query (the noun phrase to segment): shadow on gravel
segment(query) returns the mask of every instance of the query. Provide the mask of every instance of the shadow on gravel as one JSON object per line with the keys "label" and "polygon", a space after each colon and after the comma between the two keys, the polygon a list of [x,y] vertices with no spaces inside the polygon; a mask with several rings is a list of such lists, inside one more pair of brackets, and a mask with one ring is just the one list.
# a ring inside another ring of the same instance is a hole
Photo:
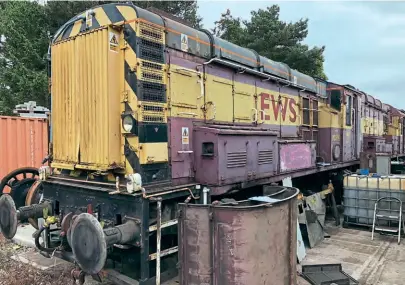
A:
{"label": "shadow on gravel", "polygon": [[[47,271],[42,271],[22,262],[18,262],[17,260],[14,260],[10,257],[23,253],[30,252],[34,252],[35,250],[31,248],[20,247],[7,240],[0,234],[0,285],[73,285],[70,273],[74,266],[70,264],[63,265],[59,265]],[[85,285],[90,285],[101,284],[96,282],[86,282]],[[110,284],[112,283],[103,282],[104,285]]]}

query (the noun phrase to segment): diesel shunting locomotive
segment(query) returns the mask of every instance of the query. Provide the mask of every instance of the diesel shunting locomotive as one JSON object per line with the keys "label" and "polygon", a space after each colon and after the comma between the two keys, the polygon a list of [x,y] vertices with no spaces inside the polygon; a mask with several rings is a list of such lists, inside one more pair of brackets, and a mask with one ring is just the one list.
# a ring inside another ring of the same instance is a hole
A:
{"label": "diesel shunting locomotive", "polygon": [[[368,162],[377,152],[391,156],[404,155],[403,124],[404,112],[386,104],[348,84],[339,84],[308,76],[283,64],[262,56],[253,50],[241,47],[214,36],[209,31],[195,29],[163,13],[141,9],[131,4],[111,3],[96,7],[72,18],[57,31],[49,48],[51,97],[49,165],[40,168],[38,180],[26,191],[23,202],[11,199],[15,193],[1,195],[1,232],[9,239],[15,235],[18,221],[28,221],[36,227],[35,241],[38,248],[44,255],[55,255],[76,263],[86,274],[97,275],[106,267],[114,266],[141,284],[149,284],[157,278],[168,278],[176,268],[178,247],[177,222],[179,203],[207,204],[226,198],[242,199],[263,193],[264,186],[288,177],[297,178],[321,174],[329,181],[328,173],[357,168],[363,155]],[[39,225],[37,219],[43,219],[44,223]]]}

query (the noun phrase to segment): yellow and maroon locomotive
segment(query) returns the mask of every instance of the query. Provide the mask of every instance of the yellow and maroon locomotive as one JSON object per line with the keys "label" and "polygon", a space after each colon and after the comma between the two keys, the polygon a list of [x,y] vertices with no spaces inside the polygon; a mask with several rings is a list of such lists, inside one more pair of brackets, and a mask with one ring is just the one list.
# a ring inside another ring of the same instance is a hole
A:
{"label": "yellow and maroon locomotive", "polygon": [[143,284],[152,284],[156,269],[168,278],[176,268],[177,236],[177,203],[184,202],[205,204],[224,198],[243,198],[263,194],[263,186],[289,177],[296,178],[323,173],[328,182],[328,173],[358,166],[362,151],[375,143],[376,151],[399,155],[404,153],[402,133],[403,113],[349,85],[342,85],[311,77],[280,63],[264,57],[252,50],[241,47],[214,36],[206,30],[197,30],[164,15],[142,9],[130,4],[110,4],[95,7],[76,16],[59,29],[50,46],[51,72],[51,137],[49,165],[40,169],[40,188],[36,183],[34,191],[42,191],[33,205],[15,205],[8,194],[0,198],[2,232],[10,239],[15,235],[17,222],[43,218],[46,222],[38,228],[35,238],[38,248],[45,254],[51,253],[77,263],[85,273],[95,275],[108,267],[111,260],[122,265],[127,275]]}

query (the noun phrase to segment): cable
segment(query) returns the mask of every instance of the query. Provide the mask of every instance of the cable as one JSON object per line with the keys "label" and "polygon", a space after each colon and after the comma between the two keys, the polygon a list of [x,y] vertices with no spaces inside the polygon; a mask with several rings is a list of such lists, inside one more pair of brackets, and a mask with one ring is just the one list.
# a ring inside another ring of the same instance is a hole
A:
{"label": "cable", "polygon": [[[41,235],[46,228],[47,227],[41,227],[41,229],[35,233],[35,234],[34,238],[36,247],[41,251],[49,253],[52,253],[59,248],[59,246],[52,248],[48,248],[44,247],[40,244],[39,239]],[[54,229],[50,231],[54,231],[59,230],[61,229]]]}

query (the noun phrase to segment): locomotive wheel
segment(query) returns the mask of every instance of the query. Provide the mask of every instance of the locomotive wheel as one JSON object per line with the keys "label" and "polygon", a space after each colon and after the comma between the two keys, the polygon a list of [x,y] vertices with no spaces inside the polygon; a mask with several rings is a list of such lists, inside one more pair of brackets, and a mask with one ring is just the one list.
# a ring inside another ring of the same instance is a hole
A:
{"label": "locomotive wheel", "polygon": [[13,199],[17,208],[24,206],[26,201],[26,197],[30,188],[34,183],[38,179],[39,173],[37,168],[29,167],[20,168],[13,171],[7,175],[1,180],[0,185],[0,194],[8,193]]}
{"label": "locomotive wheel", "polygon": [[36,180],[29,189],[26,196],[25,205],[28,206],[34,204],[38,204],[40,203],[42,192],[43,194],[42,182],[38,180]]}
{"label": "locomotive wheel", "polygon": [[[29,189],[27,193],[25,201],[25,205],[28,206],[34,204],[38,204],[40,203],[42,192],[43,194],[42,182],[38,180],[36,180]],[[37,219],[35,219],[29,218],[28,220],[31,225],[36,229],[38,230],[39,228],[38,224]]]}

